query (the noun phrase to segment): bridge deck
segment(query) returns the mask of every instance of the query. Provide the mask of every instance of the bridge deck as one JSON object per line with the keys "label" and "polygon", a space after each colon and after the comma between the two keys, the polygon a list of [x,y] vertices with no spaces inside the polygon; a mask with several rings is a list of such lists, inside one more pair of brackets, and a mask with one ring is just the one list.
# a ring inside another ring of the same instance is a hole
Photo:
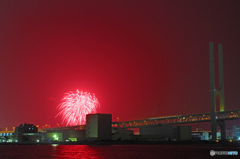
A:
{"label": "bridge deck", "polygon": [[[112,126],[122,128],[135,128],[144,126],[155,125],[167,125],[184,124],[188,123],[205,122],[210,122],[211,120],[211,113],[204,113],[200,114],[184,115],[169,116],[163,117],[149,118],[141,120],[136,120],[120,122],[114,122],[113,121]],[[230,110],[232,111],[216,112],[216,119],[217,121],[224,120],[230,120],[239,119],[240,117],[240,110]]]}

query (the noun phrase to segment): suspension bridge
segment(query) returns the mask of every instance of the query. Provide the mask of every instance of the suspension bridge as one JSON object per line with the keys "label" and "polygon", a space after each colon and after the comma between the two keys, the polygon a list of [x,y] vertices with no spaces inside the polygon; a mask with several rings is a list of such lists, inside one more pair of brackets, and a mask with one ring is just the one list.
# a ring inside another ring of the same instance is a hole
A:
{"label": "suspension bridge", "polygon": [[[179,94],[180,97],[178,101],[170,100],[164,100],[160,98],[156,103],[162,100],[161,105],[157,106],[149,115],[149,106],[143,111],[149,116],[154,116],[159,108],[160,106],[173,105],[177,105],[185,100],[187,99],[183,97],[184,93],[182,93],[188,91],[192,94],[191,98],[192,103],[187,100],[178,114],[179,115],[175,115],[156,117],[149,117],[135,120],[125,121],[121,121],[113,122],[112,125],[119,128],[138,128],[143,126],[156,125],[172,125],[193,123],[204,122],[211,122],[212,140],[216,140],[216,127],[219,125],[221,129],[221,133],[222,139],[226,139],[226,126],[225,121],[239,119],[240,115],[240,110],[233,110],[225,111],[224,81],[223,68],[223,53],[221,44],[218,45],[218,55],[219,59],[218,63],[219,67],[219,81],[215,82],[219,84],[219,89],[215,89],[214,53],[214,49],[213,42],[209,42],[209,56],[210,69],[208,69],[201,67],[195,70],[190,68],[191,72],[195,72],[196,77],[189,73],[191,77],[186,77],[187,80],[177,81],[177,90],[170,90],[168,96],[175,95],[172,93],[180,90],[184,91]],[[186,111],[192,110],[196,112],[203,108],[202,105],[206,106],[211,109],[211,112],[205,113],[193,113],[186,115],[180,115],[185,113],[184,110]],[[198,81],[198,84],[202,86],[197,92],[202,95],[202,98],[198,98],[198,95],[192,89],[196,80]],[[162,112],[166,113],[167,107],[163,107]],[[196,103],[201,103],[199,108],[199,105],[193,108],[192,106],[196,105]],[[216,111],[216,105],[219,104],[219,111]],[[210,100],[202,100],[203,96],[204,97]],[[220,102],[216,102],[216,98],[218,98]],[[187,105],[190,105],[189,109],[187,110]],[[210,92],[209,89],[209,82],[210,84]],[[206,67],[208,64],[204,63]],[[209,71],[210,73],[210,79],[209,76]],[[207,60],[202,60],[205,62]],[[171,109],[167,111],[172,111]]]}

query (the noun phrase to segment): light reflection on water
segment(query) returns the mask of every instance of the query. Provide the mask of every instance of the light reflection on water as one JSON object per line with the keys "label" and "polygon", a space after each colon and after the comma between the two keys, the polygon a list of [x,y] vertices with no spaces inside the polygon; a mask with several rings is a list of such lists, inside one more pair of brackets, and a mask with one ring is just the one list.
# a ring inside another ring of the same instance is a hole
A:
{"label": "light reflection on water", "polygon": [[[179,145],[181,144],[151,145],[91,145],[61,145],[53,144],[51,145],[0,145],[0,158],[72,158],[89,159],[87,158],[94,159],[109,159],[132,158],[142,159],[151,158],[192,158],[196,159],[201,158],[213,158],[210,155],[210,150],[215,150],[215,151],[219,150],[224,151],[236,150],[240,152],[239,147],[228,147],[213,145],[205,145],[187,144]],[[223,156],[226,157],[233,157],[231,156]],[[239,157],[238,155],[234,157]]]}
{"label": "light reflection on water", "polygon": [[104,154],[102,154],[99,150],[97,153],[97,150],[93,148],[91,147],[93,146],[83,145],[58,145],[56,148],[55,153],[55,157],[60,158],[76,158],[89,159],[87,158],[97,159],[104,158]]}

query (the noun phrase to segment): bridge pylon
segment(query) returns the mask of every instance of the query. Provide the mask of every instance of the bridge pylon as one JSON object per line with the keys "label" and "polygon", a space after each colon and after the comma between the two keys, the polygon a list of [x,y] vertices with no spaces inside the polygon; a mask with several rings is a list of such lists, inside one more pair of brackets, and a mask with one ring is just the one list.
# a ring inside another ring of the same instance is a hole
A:
{"label": "bridge pylon", "polygon": [[223,66],[223,55],[222,46],[220,43],[218,46],[219,67],[219,87],[218,91],[215,87],[215,82],[214,63],[214,51],[213,42],[211,42],[209,43],[210,65],[210,88],[211,106],[211,124],[212,140],[216,140],[216,128],[218,124],[219,124],[221,128],[221,139],[225,139],[226,138],[225,127],[225,121],[222,121],[220,125],[216,120],[216,97],[219,97],[220,101],[220,112],[226,111],[225,110],[225,106],[224,89],[224,85]]}

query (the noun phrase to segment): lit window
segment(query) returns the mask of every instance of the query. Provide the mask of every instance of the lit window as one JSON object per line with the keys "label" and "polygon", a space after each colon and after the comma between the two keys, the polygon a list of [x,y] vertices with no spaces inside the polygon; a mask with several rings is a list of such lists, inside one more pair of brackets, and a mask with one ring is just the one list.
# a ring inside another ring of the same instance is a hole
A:
{"label": "lit window", "polygon": [[29,129],[30,131],[30,128]]}

